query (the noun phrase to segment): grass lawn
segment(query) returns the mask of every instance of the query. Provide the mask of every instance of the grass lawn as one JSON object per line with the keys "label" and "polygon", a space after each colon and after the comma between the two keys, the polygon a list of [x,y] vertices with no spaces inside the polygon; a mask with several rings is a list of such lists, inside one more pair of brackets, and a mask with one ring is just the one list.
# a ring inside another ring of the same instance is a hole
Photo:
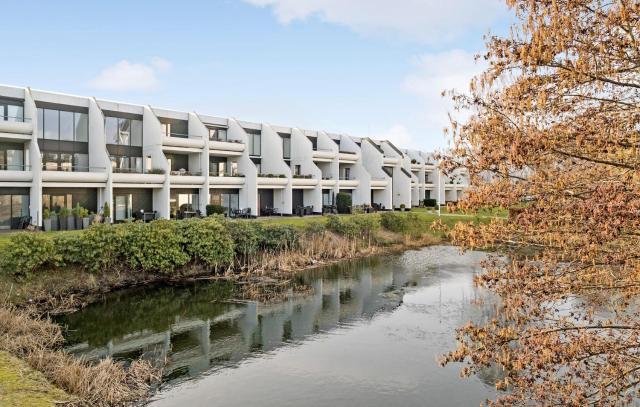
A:
{"label": "grass lawn", "polygon": [[22,360],[14,357],[5,352],[0,352],[0,406],[13,407],[29,406],[38,407],[53,407],[71,399],[65,392],[55,387],[46,380],[42,373],[33,370]]}

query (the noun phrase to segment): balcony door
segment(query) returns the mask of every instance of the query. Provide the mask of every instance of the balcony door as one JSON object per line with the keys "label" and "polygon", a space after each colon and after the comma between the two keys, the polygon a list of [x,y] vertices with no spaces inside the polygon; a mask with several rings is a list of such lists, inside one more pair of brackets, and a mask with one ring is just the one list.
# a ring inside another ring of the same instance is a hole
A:
{"label": "balcony door", "polygon": [[115,221],[117,222],[126,220],[132,218],[132,194],[127,194],[123,195],[115,195],[114,204],[115,202],[114,209]]}

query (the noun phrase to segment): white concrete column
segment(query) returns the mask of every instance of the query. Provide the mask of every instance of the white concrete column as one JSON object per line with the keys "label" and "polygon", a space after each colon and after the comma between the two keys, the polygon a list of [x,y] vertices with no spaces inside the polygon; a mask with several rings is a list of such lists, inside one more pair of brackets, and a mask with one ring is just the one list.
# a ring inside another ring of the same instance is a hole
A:
{"label": "white concrete column", "polygon": [[30,88],[24,89],[24,117],[31,120],[33,130],[29,144],[29,154],[28,158],[31,172],[33,177],[30,188],[29,208],[31,219],[31,223],[37,226],[42,226],[42,162],[41,155],[37,140],[38,138],[37,130],[39,125],[38,121],[37,108]]}
{"label": "white concrete column", "polygon": [[145,106],[143,117],[143,154],[145,157],[150,156],[153,169],[161,169],[165,172],[165,176],[162,188],[157,188],[153,189],[153,209],[158,212],[160,218],[168,219],[170,216],[170,206],[169,202],[170,196],[170,168],[167,160],[162,150],[162,128],[159,120],[150,106]]}

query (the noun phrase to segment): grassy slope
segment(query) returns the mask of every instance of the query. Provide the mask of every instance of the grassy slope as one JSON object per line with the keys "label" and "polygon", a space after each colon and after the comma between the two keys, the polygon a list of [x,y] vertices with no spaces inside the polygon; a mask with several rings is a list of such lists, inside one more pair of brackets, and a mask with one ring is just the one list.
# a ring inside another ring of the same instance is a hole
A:
{"label": "grassy slope", "polygon": [[72,399],[65,392],[55,387],[48,382],[41,373],[33,370],[23,361],[10,355],[5,352],[0,352],[0,406],[13,407],[31,406],[36,407],[43,407],[54,406],[58,403]]}

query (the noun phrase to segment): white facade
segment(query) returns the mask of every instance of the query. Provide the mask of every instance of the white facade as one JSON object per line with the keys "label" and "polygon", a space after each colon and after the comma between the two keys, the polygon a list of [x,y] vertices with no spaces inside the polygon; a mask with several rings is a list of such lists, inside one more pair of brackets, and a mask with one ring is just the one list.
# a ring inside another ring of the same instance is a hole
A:
{"label": "white facade", "polygon": [[468,183],[463,173],[448,178],[441,174],[430,153],[413,150],[400,150],[391,142],[261,123],[255,123],[191,112],[185,112],[8,86],[0,86],[0,229],[15,228],[16,219],[29,216],[32,224],[42,225],[44,208],[55,211],[80,205],[97,213],[108,203],[112,220],[119,221],[145,213],[153,213],[161,219],[199,212],[204,213],[207,204],[222,205],[230,214],[233,209],[243,209],[253,216],[268,213],[291,215],[305,209],[305,213],[321,213],[324,205],[333,205],[339,192],[351,194],[353,205],[373,205],[386,209],[417,206],[427,197],[442,203],[459,200]]}

